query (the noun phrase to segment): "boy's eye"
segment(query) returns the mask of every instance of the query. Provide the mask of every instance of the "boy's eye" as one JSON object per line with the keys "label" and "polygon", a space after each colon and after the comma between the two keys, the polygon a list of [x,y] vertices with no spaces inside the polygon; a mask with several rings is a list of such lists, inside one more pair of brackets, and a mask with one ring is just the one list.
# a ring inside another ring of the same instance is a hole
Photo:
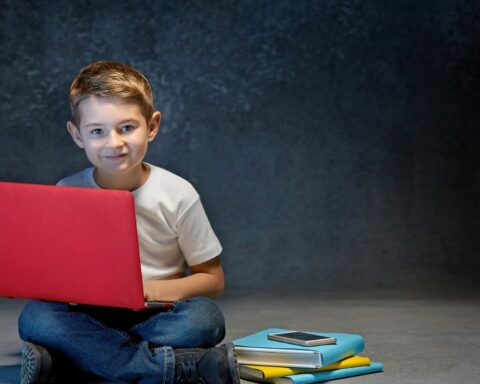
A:
{"label": "boy's eye", "polygon": [[102,129],[98,128],[94,129],[89,132],[94,135],[99,135],[103,133]]}
{"label": "boy's eye", "polygon": [[121,127],[121,131],[124,132],[129,132],[133,130],[134,129],[133,125],[125,125]]}

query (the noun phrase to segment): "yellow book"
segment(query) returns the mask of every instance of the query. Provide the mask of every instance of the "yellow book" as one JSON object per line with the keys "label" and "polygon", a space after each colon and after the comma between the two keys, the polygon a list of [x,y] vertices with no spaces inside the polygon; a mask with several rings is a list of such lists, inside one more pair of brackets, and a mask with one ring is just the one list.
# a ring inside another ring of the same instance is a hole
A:
{"label": "yellow book", "polygon": [[283,367],[258,366],[256,365],[241,365],[239,368],[241,378],[246,379],[260,379],[262,380],[271,378],[297,374],[340,369],[347,368],[351,368],[370,365],[370,360],[368,357],[358,356],[353,356],[335,363],[321,368],[313,369],[303,369]]}

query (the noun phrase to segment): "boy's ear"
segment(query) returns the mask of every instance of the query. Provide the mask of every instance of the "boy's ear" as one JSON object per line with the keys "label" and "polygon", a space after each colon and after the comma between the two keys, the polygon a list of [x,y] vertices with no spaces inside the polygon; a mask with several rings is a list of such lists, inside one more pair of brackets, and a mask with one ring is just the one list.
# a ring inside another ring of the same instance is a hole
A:
{"label": "boy's ear", "polygon": [[161,120],[161,112],[157,111],[153,113],[153,114],[148,127],[148,142],[152,142],[155,138],[159,130],[159,128]]}
{"label": "boy's ear", "polygon": [[83,149],[84,148],[84,144],[80,134],[79,130],[75,124],[73,122],[69,121],[67,123],[67,129],[71,136],[73,140],[77,145],[78,146]]}

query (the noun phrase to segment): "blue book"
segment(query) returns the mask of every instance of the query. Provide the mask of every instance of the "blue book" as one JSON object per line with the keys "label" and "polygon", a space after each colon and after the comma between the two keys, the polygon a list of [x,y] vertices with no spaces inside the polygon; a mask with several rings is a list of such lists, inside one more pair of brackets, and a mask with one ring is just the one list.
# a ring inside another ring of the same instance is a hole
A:
{"label": "blue book", "polygon": [[314,334],[336,338],[336,344],[323,345],[312,347],[308,347],[281,342],[268,340],[267,335],[271,333],[277,333],[290,332],[287,330],[275,328],[270,328],[233,341],[237,358],[238,364],[277,366],[283,366],[295,368],[320,368],[331,364],[362,352],[364,348],[364,338],[360,335],[341,333],[327,333],[309,332]]}
{"label": "blue book", "polygon": [[373,373],[383,371],[383,364],[376,362],[371,362],[370,366],[365,366],[350,368],[338,369],[330,371],[324,371],[300,374],[274,378],[267,381],[268,383],[281,384],[288,384],[292,383],[297,384],[308,384],[321,382],[339,379]]}

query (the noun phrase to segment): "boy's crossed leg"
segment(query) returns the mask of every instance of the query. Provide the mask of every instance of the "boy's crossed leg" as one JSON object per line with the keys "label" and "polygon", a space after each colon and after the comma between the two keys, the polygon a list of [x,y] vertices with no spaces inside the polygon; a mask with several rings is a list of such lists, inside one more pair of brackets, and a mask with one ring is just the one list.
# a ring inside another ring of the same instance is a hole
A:
{"label": "boy's crossed leg", "polygon": [[[146,312],[133,312],[128,310],[81,306],[75,307],[67,304],[39,301],[32,301],[26,304],[19,318],[19,330],[22,340],[31,342],[46,347],[54,356],[59,355],[73,361],[82,370],[110,380],[146,383],[173,383],[179,381],[196,383],[200,376],[207,382],[239,383],[232,346],[223,346],[208,350],[196,349],[176,349],[186,347],[211,348],[224,338],[224,320],[220,310],[212,300],[205,298],[195,298],[176,303],[174,309],[164,312],[156,312],[152,315]],[[25,376],[21,384],[35,382]],[[61,375],[61,369],[56,369],[54,358],[53,372],[57,371]]]}

